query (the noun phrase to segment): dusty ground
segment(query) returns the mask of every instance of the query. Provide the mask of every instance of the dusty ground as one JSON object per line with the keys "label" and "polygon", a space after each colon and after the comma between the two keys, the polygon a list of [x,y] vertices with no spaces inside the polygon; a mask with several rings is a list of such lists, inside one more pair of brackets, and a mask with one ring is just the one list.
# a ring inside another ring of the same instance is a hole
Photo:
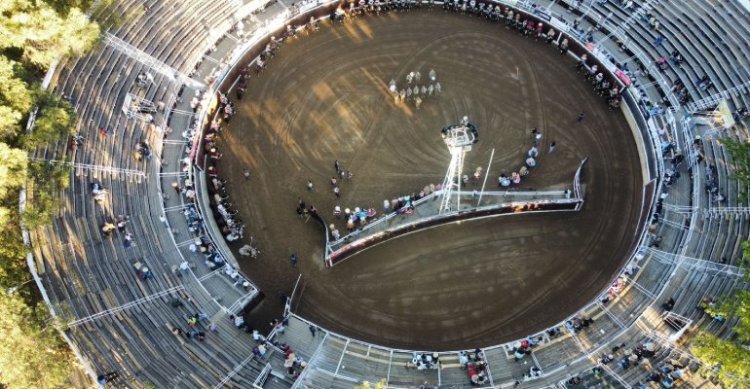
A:
{"label": "dusty ground", "polygon": [[[525,335],[560,320],[590,300],[614,276],[631,244],[641,204],[641,180],[636,148],[622,114],[610,111],[574,70],[574,63],[550,47],[480,19],[433,10],[369,17],[333,27],[325,26],[317,33],[283,45],[264,73],[248,82],[248,91],[226,133],[220,172],[229,178],[233,200],[263,253],[257,260],[241,259],[244,270],[267,295],[249,317],[259,327],[281,313],[281,294],[289,294],[301,271],[304,288],[296,312],[332,330],[379,344],[408,348],[451,349],[491,345]],[[530,129],[540,127],[545,144],[556,140],[556,152],[544,155],[524,188],[568,185],[580,160],[589,156],[587,204],[582,212],[515,216],[451,225],[397,239],[364,252],[331,269],[323,268],[322,228],[296,218],[295,209],[299,195],[329,218],[334,205],[382,208],[382,201],[442,180],[450,157],[438,134],[441,127],[456,122],[467,114],[480,129],[480,142],[467,156],[467,174],[480,164],[486,168],[492,147],[496,149],[488,183],[494,187],[499,173],[517,170],[530,143]],[[436,70],[443,94],[426,100],[419,112],[411,105],[395,105],[386,90],[391,77],[403,85],[406,73],[419,69],[424,79],[430,67]],[[329,183],[337,159],[356,176],[341,186],[343,196],[337,201]],[[295,269],[287,258],[294,252],[301,258]],[[574,120],[581,109],[587,113],[583,124]],[[244,167],[253,170],[248,182],[241,176]],[[314,192],[306,191],[307,179],[314,181]]]}

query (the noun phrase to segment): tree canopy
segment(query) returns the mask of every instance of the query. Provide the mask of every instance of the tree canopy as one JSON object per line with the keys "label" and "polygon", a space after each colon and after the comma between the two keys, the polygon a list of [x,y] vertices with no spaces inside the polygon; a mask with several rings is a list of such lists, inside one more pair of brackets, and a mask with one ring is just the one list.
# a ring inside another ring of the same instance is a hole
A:
{"label": "tree canopy", "polygon": [[355,388],[353,389],[385,389],[386,387],[386,381],[387,380],[383,379],[381,380],[375,384],[373,384],[368,381],[364,381],[361,385],[355,386]]}
{"label": "tree canopy", "polygon": [[42,1],[18,0],[5,0],[0,5],[0,49],[13,48],[20,50],[24,61],[40,68],[45,68],[64,55],[75,54],[81,54],[93,44],[99,35],[99,27],[90,21],[80,8],[70,7],[70,2],[55,1],[51,3]]}
{"label": "tree canopy", "polygon": [[723,142],[727,149],[727,151],[731,157],[733,162],[732,164],[733,176],[739,182],[741,187],[740,198],[747,201],[748,197],[747,188],[750,187],[750,142],[741,141],[731,138],[727,138],[723,140]]}
{"label": "tree canopy", "polygon": [[[24,183],[26,179],[27,167],[27,154],[22,150],[18,149],[14,149],[4,143],[0,143],[0,153],[3,157],[0,160],[0,177],[3,177],[0,181],[0,198],[4,198],[12,193]],[[4,220],[0,217],[0,221]]]}
{"label": "tree canopy", "polygon": [[0,360],[2,384],[9,388],[26,388],[30,387],[45,388],[56,388],[66,386],[70,373],[70,352],[55,330],[47,324],[48,314],[44,306],[30,306],[17,293],[2,297],[3,301],[0,305],[0,331],[5,339],[12,339],[13,341],[0,340]]}
{"label": "tree canopy", "polygon": [[[719,338],[709,333],[701,333],[693,340],[691,350],[711,371],[716,374],[716,378],[726,387],[731,388],[735,387],[740,388],[750,387],[750,291],[741,288],[734,291],[721,302],[720,306],[710,313],[715,317],[715,312],[721,312],[721,316],[727,316],[737,319],[737,323],[733,328],[733,335],[726,339]],[[744,277],[746,282],[750,283],[750,274],[748,274],[747,260],[750,256],[750,242],[746,241],[742,245],[743,257],[740,261],[740,265],[746,272]]]}
{"label": "tree canopy", "polygon": [[710,334],[703,333],[693,341],[692,352],[711,370],[716,373],[716,378],[726,387],[731,388],[735,387],[740,388],[744,388],[750,386],[750,351],[737,342],[733,341],[724,340]]}
{"label": "tree canopy", "polygon": [[30,91],[28,85],[18,77],[19,68],[22,66],[17,62],[4,57],[0,56],[0,140],[7,140],[18,135],[19,127],[21,120],[28,112],[32,104]]}
{"label": "tree canopy", "polygon": [[70,103],[64,100],[59,96],[43,89],[40,89],[35,92],[35,96],[37,111],[33,131],[26,135],[27,148],[35,147],[45,143],[67,138],[69,135],[73,135],[75,131],[75,113]]}

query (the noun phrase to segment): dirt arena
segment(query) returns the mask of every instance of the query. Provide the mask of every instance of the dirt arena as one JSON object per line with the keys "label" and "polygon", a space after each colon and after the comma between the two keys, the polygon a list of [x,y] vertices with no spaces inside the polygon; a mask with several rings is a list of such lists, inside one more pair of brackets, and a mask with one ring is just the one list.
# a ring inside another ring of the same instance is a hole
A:
{"label": "dirt arena", "polygon": [[[249,80],[246,97],[237,103],[238,112],[226,128],[218,171],[230,180],[231,199],[263,253],[255,260],[238,257],[244,270],[267,296],[249,315],[249,322],[261,329],[282,312],[281,295],[289,294],[300,272],[304,286],[296,312],[334,331],[378,344],[406,348],[442,350],[486,346],[518,338],[557,322],[592,299],[611,280],[632,244],[643,195],[637,149],[622,113],[611,111],[574,70],[574,63],[551,47],[475,17],[449,14],[437,9],[368,17],[332,27],[324,24],[319,32],[284,44],[262,74]],[[467,156],[466,171],[470,175],[478,165],[486,168],[492,148],[496,150],[489,173],[488,188],[497,188],[497,175],[518,170],[531,143],[530,129],[537,127],[544,133],[539,164],[521,188],[569,188],[580,160],[590,157],[586,172],[587,202],[582,212],[511,216],[439,227],[388,242],[357,255],[330,270],[323,267],[322,227],[295,215],[298,196],[318,208],[322,216],[331,221],[333,205],[382,209],[383,200],[419,190],[427,184],[441,182],[450,158],[438,131],[447,124],[457,123],[465,114],[479,127],[480,141]],[[423,82],[430,68],[436,70],[443,94],[426,99],[419,111],[411,104],[395,104],[386,89],[391,78],[403,85],[407,72],[421,70]],[[355,176],[341,185],[342,197],[336,200],[330,182],[336,159]],[[556,141],[557,151],[546,154],[547,143]],[[288,258],[293,252],[301,258],[294,268]],[[577,112],[586,111],[584,123],[576,123]],[[315,184],[312,193],[305,190],[308,178]],[[250,180],[241,175],[246,167],[253,172]]]}

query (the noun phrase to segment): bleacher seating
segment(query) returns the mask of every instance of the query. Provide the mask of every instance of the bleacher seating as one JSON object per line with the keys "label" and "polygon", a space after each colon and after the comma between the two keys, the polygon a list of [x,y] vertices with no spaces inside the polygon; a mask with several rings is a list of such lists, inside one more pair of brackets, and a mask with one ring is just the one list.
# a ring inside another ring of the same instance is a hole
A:
{"label": "bleacher seating", "polygon": [[[191,168],[183,170],[182,161],[191,149],[189,132],[202,112],[190,116],[190,100],[200,91],[148,67],[140,57],[104,42],[83,58],[64,58],[58,66],[52,88],[72,101],[79,115],[76,131],[86,139],[77,148],[64,141],[33,153],[36,160],[62,161],[71,156],[70,186],[63,191],[64,206],[51,225],[32,231],[35,258],[46,291],[60,317],[70,325],[66,332],[95,372],[120,371],[121,386],[192,387],[249,387],[272,369],[263,387],[349,388],[364,380],[375,382],[385,378],[391,387],[417,387],[422,384],[464,387],[470,383],[456,351],[440,352],[440,368],[420,370],[408,366],[413,351],[392,349],[359,341],[320,329],[313,338],[306,320],[291,314],[286,332],[273,334],[272,339],[287,343],[309,364],[296,382],[285,373],[283,352],[273,347],[264,358],[253,356],[253,337],[235,328],[229,319],[257,290],[241,286],[221,269],[208,269],[201,254],[190,250],[195,238],[210,239],[208,234],[190,229],[184,212],[201,208],[171,189],[172,182],[195,178]],[[515,362],[512,351],[515,341],[482,349],[492,385],[508,387],[521,380],[523,387],[565,387],[570,377],[580,376],[583,387],[600,384],[621,388],[643,383],[654,369],[673,359],[695,370],[696,362],[687,352],[680,332],[666,324],[662,304],[671,297],[676,301],[671,314],[690,322],[688,333],[700,328],[725,337],[731,336],[732,320],[716,320],[696,308],[705,298],[717,298],[742,285],[739,275],[740,243],[748,238],[750,213],[739,195],[741,190],[731,172],[731,160],[718,135],[704,138],[700,164],[691,159],[677,168],[682,177],[669,187],[658,185],[657,195],[664,193],[664,211],[613,286],[572,316],[592,318],[595,323],[574,335],[558,322],[561,335],[538,334],[543,340],[521,361]],[[673,108],[643,113],[652,129],[666,129],[655,143],[673,142],[685,153],[692,153],[695,128],[678,121],[691,113],[673,104],[672,85],[681,79],[693,101],[710,98],[717,92],[748,84],[748,11],[735,2],[686,0],[678,7],[666,0],[634,0],[639,11],[624,9],[621,1],[540,0],[532,2],[499,1],[531,12],[542,10],[569,23],[581,17],[580,29],[599,26],[592,39],[617,63],[629,65],[635,99],[671,103]],[[120,0],[96,13],[98,20],[115,21],[108,33],[170,68],[206,84],[241,39],[227,33],[243,16],[246,1],[152,1]],[[613,364],[602,367],[599,358],[624,342],[628,348],[649,342],[658,344],[649,366],[622,368]],[[164,112],[154,112],[154,124],[128,117],[120,107],[128,93],[166,106]],[[259,14],[245,18],[246,36],[286,12],[288,4],[276,1]],[[208,316],[200,326],[208,335],[203,342],[172,334],[197,312]],[[127,248],[123,232],[105,236],[100,227],[117,215],[130,216],[126,228],[136,246]],[[719,202],[705,192],[707,166],[715,166],[717,184],[727,200]],[[662,72],[653,63],[676,49],[686,59],[682,67],[670,63]],[[728,96],[733,110],[748,106],[747,86]],[[134,158],[135,145],[144,140],[154,149],[152,160]],[[92,199],[91,185],[96,181],[109,191],[101,204]],[[738,123],[729,135],[747,141],[745,123]],[[694,81],[707,74],[714,86],[703,90]],[[141,280],[135,265],[148,267],[154,277]],[[542,377],[523,379],[531,366],[541,369]],[[154,79],[139,86],[138,76],[148,71]],[[665,166],[661,150],[645,145]],[[184,260],[191,264],[187,271],[177,269]],[[217,332],[209,332],[209,323],[217,324]],[[647,243],[659,236],[658,247]],[[663,165],[654,179],[663,177]],[[648,71],[656,82],[637,68]]]}

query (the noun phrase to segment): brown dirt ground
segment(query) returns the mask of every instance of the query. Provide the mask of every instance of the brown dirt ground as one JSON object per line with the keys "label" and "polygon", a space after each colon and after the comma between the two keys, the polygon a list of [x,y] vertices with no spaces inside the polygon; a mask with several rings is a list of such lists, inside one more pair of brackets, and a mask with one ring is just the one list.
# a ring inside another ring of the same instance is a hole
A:
{"label": "brown dirt ground", "polygon": [[[343,25],[325,26],[315,34],[284,44],[265,72],[249,81],[245,99],[238,102],[238,113],[227,126],[219,169],[230,181],[231,198],[263,253],[259,259],[240,259],[242,267],[267,296],[250,314],[249,321],[260,328],[282,311],[280,295],[289,293],[301,271],[304,289],[296,312],[333,331],[380,344],[404,348],[431,349],[471,348],[504,342],[545,328],[581,307],[605,287],[624,260],[632,242],[642,200],[640,166],[631,132],[621,112],[611,112],[574,70],[574,63],[550,47],[483,20],[433,10],[365,17]],[[581,212],[512,216],[443,226],[388,242],[357,255],[331,270],[323,267],[322,229],[311,221],[306,223],[295,216],[298,195],[329,218],[334,205],[382,208],[383,199],[409,193],[442,180],[449,158],[438,129],[457,121],[467,114],[480,129],[480,143],[467,155],[466,167],[470,175],[477,166],[486,166],[492,148],[496,148],[488,182],[494,188],[498,174],[518,169],[530,142],[530,128],[540,127],[546,142],[557,141],[557,152],[540,157],[540,165],[522,187],[543,188],[568,184],[580,160],[588,156],[586,207]],[[444,94],[427,99],[419,112],[408,105],[395,105],[385,90],[391,77],[402,83],[407,72],[419,69],[425,79],[430,67],[436,70]],[[356,176],[341,186],[342,198],[337,202],[329,183],[335,158]],[[293,269],[288,258],[295,251],[301,262]],[[574,120],[581,109],[587,113],[582,125]],[[252,178],[246,182],[242,176],[243,168],[251,168]],[[315,191],[306,192],[306,179],[313,179]]]}

